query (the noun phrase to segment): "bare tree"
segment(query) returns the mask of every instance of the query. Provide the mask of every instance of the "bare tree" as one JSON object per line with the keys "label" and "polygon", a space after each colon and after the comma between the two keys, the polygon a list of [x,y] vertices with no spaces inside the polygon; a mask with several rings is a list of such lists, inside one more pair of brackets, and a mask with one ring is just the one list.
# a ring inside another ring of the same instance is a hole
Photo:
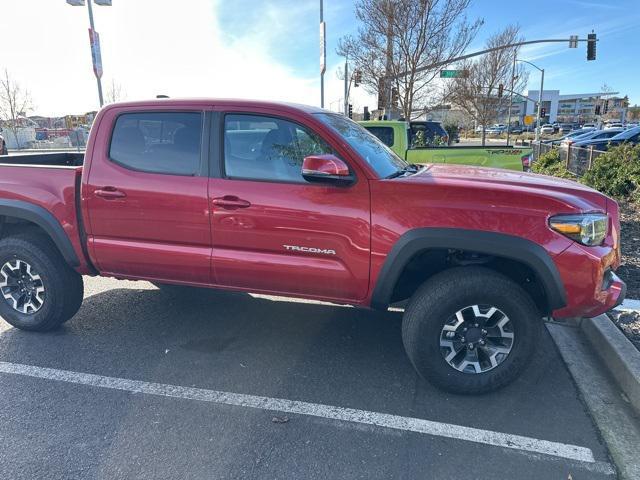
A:
{"label": "bare tree", "polygon": [[[517,55],[519,49],[515,47],[490,52],[475,60],[466,60],[460,68],[466,72],[465,76],[457,78],[449,85],[448,94],[449,101],[458,106],[476,121],[476,123],[483,126],[482,137],[482,146],[486,142],[485,127],[489,124],[493,123],[508,112],[514,59]],[[501,32],[493,35],[486,41],[486,48],[512,44],[522,40],[517,26],[510,25]],[[522,64],[516,64],[513,86],[513,92],[520,92],[525,88],[528,78],[528,74]],[[498,95],[501,83],[503,87],[502,95]]]}
{"label": "bare tree", "polygon": [[[450,60],[460,55],[474,38],[483,20],[469,22],[465,14],[471,0],[358,0],[355,7],[356,18],[362,23],[356,36],[346,36],[339,40],[337,53],[348,58],[349,62],[361,72],[363,85],[366,91],[387,98],[390,86],[397,88],[398,105],[404,117],[408,119],[420,115],[435,103],[433,81],[439,74],[440,67],[428,68],[433,64]],[[416,70],[427,67],[422,72]],[[386,82],[384,78],[394,78]]]}
{"label": "bare tree", "polygon": [[122,101],[126,99],[126,93],[122,85],[112,78],[110,83],[107,88],[105,97],[105,101],[107,104],[116,103]]}
{"label": "bare tree", "polygon": [[31,99],[29,92],[21,87],[10,75],[6,68],[4,74],[0,80],[0,119],[5,127],[11,132],[15,140],[17,147],[21,149],[18,133],[20,126],[20,117],[24,117],[28,111],[32,108]]}

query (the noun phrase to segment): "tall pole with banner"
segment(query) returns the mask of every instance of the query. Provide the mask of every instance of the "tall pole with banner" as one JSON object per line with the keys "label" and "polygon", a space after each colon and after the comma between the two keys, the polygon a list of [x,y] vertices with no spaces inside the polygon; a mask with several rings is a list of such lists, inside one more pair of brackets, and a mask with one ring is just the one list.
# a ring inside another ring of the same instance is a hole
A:
{"label": "tall pole with banner", "polygon": [[326,69],[326,25],[323,19],[323,0],[320,0],[320,91],[321,98],[320,104],[321,108],[324,108],[324,76]]}
{"label": "tall pole with banner", "polygon": [[93,17],[92,4],[92,0],[87,0],[87,3],[89,15],[90,27],[89,31],[93,70],[96,77],[100,107],[104,105],[101,79],[103,73],[101,55],[99,35],[95,30]]}
{"label": "tall pole with banner", "polygon": [[99,101],[100,107],[104,105],[101,78],[103,73],[99,34],[95,29],[92,6],[93,2],[101,6],[112,6],[112,0],[66,0],[66,3],[72,6],[84,6],[86,2],[88,9],[90,29],[89,27],[89,35],[93,69],[97,82]]}

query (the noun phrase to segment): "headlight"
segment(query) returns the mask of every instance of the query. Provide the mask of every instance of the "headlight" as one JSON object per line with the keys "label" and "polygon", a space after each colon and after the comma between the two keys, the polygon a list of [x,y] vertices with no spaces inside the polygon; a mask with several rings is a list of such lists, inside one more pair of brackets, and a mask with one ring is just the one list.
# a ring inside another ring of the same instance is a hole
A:
{"label": "headlight", "polygon": [[607,214],[578,214],[576,215],[561,215],[550,218],[549,223],[552,229],[584,245],[591,246],[596,246],[601,244],[607,236],[609,223]]}

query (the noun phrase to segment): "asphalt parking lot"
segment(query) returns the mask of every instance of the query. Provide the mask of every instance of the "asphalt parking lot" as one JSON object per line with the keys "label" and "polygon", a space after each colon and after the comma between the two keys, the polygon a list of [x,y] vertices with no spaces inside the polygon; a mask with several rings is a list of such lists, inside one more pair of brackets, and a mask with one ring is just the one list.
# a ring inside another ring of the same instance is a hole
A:
{"label": "asphalt parking lot", "polygon": [[447,395],[417,377],[404,354],[400,338],[401,313],[381,313],[324,304],[288,301],[233,293],[197,290],[186,295],[165,294],[148,283],[85,278],[86,300],[79,313],[59,331],[43,334],[21,332],[0,321],[0,478],[110,478],[323,478],[568,479],[615,478],[608,454],[547,331],[532,365],[515,383],[497,393],[474,397]]}

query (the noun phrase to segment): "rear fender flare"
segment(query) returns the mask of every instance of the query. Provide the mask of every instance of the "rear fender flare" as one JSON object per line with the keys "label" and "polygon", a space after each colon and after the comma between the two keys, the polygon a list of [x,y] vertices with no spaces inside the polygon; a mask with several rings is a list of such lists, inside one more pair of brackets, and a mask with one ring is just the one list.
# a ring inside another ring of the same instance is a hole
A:
{"label": "rear fender flare", "polygon": [[80,265],[78,257],[68,236],[58,221],[49,211],[42,207],[24,201],[0,199],[0,216],[7,216],[26,220],[37,225],[44,230],[54,243],[63,256],[65,260],[70,266],[75,267]]}

